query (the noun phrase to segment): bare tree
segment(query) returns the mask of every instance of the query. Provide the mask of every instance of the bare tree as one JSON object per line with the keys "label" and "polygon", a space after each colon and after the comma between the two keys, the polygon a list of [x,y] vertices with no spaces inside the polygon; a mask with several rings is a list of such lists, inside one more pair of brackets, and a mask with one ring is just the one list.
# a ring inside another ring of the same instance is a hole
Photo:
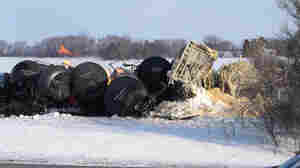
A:
{"label": "bare tree", "polygon": [[224,40],[224,39],[215,35],[208,35],[204,37],[203,42],[209,47],[218,51],[219,51],[219,56],[221,57],[225,55],[229,55],[237,57],[241,55],[241,49],[238,47],[232,42],[228,40]]}
{"label": "bare tree", "polygon": [[[265,102],[264,100],[263,107],[264,111],[263,116],[265,129],[269,134],[276,145],[282,145],[291,144],[288,142],[293,142],[291,150],[296,153],[300,153],[300,105],[299,101],[300,95],[300,56],[300,31],[299,27],[300,15],[300,0],[277,0],[279,7],[288,13],[291,17],[296,25],[296,30],[294,31],[288,30],[283,33],[280,39],[279,38],[276,45],[281,47],[281,49],[285,51],[280,53],[285,55],[289,59],[286,61],[274,61],[274,57],[266,57],[272,59],[267,59],[263,58],[263,64],[260,64],[260,68],[263,76],[264,76],[263,85],[263,91]],[[287,99],[283,100],[279,100],[272,94],[275,87],[276,88],[286,89]]]}
{"label": "bare tree", "polygon": [[215,35],[208,35],[204,37],[203,42],[209,47],[213,49],[218,49],[219,45],[220,42],[224,40],[223,39]]}
{"label": "bare tree", "polygon": [[3,55],[3,48],[8,51],[8,55],[15,56],[23,56],[50,57],[54,57],[65,56],[58,53],[58,51],[62,45],[73,53],[69,56],[96,56],[100,57],[104,59],[129,59],[133,58],[138,59],[142,59],[147,57],[156,56],[168,57],[168,58],[177,56],[181,48],[185,47],[185,40],[181,39],[175,39],[145,40],[133,40],[127,36],[123,36],[109,35],[102,38],[98,39],[91,37],[87,34],[81,34],[76,35],[56,36],[48,37],[36,43],[32,46],[28,46],[26,42],[16,42],[10,45],[5,43],[5,41],[0,42],[0,55]]}

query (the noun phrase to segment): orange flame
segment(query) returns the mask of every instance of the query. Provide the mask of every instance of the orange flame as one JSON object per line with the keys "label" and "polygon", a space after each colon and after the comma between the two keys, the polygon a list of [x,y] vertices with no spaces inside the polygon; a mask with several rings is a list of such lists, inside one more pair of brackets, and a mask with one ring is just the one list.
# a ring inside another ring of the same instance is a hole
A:
{"label": "orange flame", "polygon": [[125,74],[125,70],[123,68],[119,67],[115,69],[114,70],[111,76],[111,80],[113,80],[117,78],[123,74],[124,72]]}
{"label": "orange flame", "polygon": [[72,56],[73,54],[70,50],[66,49],[63,44],[59,47],[61,48],[57,51],[59,53],[57,54],[66,55]]}

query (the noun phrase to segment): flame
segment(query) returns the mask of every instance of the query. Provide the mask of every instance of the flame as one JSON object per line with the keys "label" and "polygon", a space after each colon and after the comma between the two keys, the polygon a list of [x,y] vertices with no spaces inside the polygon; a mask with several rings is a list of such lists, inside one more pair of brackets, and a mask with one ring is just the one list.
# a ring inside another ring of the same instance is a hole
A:
{"label": "flame", "polygon": [[119,67],[115,69],[114,68],[114,72],[113,70],[111,77],[110,78],[111,81],[117,78],[122,75],[122,74],[126,72],[123,68]]}
{"label": "flame", "polygon": [[63,44],[59,47],[61,48],[57,51],[59,53],[57,54],[66,55],[72,56],[73,54],[70,50],[66,49]]}

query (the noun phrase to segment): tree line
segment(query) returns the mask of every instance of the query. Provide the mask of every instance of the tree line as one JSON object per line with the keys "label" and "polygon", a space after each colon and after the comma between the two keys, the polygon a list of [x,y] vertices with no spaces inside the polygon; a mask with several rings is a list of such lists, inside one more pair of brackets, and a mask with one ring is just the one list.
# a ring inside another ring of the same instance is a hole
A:
{"label": "tree line", "polygon": [[[0,40],[0,56],[13,56],[56,57],[64,56],[57,52],[62,45],[73,53],[73,57],[80,56],[90,56],[99,57],[103,59],[140,59],[152,56],[159,56],[172,58],[176,57],[179,52],[186,44],[188,40],[182,39],[171,39],[149,40],[136,40],[130,37],[126,36],[108,35],[102,38],[97,38],[84,34],[80,34],[78,35],[55,36],[46,38],[38,42],[33,45],[29,45],[27,41],[18,41],[10,43],[4,40]],[[214,35],[208,35],[201,41],[210,47],[222,51],[232,51],[234,56],[239,56],[238,52],[240,48],[233,44],[233,42],[226,40]]]}

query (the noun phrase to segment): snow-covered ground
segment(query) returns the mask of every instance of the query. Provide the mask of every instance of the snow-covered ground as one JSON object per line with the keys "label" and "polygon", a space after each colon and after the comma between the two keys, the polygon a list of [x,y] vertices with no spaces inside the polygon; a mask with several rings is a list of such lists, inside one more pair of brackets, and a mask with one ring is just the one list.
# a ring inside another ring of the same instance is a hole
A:
{"label": "snow-covered ground", "polygon": [[275,154],[271,145],[269,145],[263,133],[252,127],[246,126],[243,129],[238,121],[218,119],[198,119],[177,122],[171,121],[147,119],[136,120],[128,118],[124,119],[116,117],[112,118],[87,118],[55,113],[51,113],[46,115],[30,117],[13,117],[0,119],[1,124],[0,131],[2,132],[0,148],[0,160],[4,161],[13,160],[23,162],[90,165],[102,165],[149,166],[158,164],[173,165],[199,165],[203,166],[210,165],[212,166],[225,165],[232,167],[266,166],[280,163],[288,158],[288,154]]}
{"label": "snow-covered ground", "polygon": [[[290,153],[274,153],[274,148],[266,137],[264,132],[255,128],[248,122],[244,123],[237,119],[200,118],[186,121],[173,121],[149,119],[142,119],[122,118],[80,117],[57,113],[53,112],[45,115],[29,117],[18,117],[0,118],[1,125],[0,130],[2,135],[0,139],[0,162],[12,161],[51,164],[101,165],[116,166],[138,166],[173,165],[179,166],[192,165],[218,167],[263,167],[281,163],[290,157]],[[28,58],[0,58],[0,72],[9,72],[12,67],[20,61]],[[85,61],[90,61],[107,64],[110,62],[104,62],[95,58],[87,58],[69,59],[75,65]],[[31,58],[43,62],[59,64],[64,60],[60,58],[51,58],[43,59]],[[219,58],[218,66],[226,62]],[[121,61],[114,64],[120,65]]]}

